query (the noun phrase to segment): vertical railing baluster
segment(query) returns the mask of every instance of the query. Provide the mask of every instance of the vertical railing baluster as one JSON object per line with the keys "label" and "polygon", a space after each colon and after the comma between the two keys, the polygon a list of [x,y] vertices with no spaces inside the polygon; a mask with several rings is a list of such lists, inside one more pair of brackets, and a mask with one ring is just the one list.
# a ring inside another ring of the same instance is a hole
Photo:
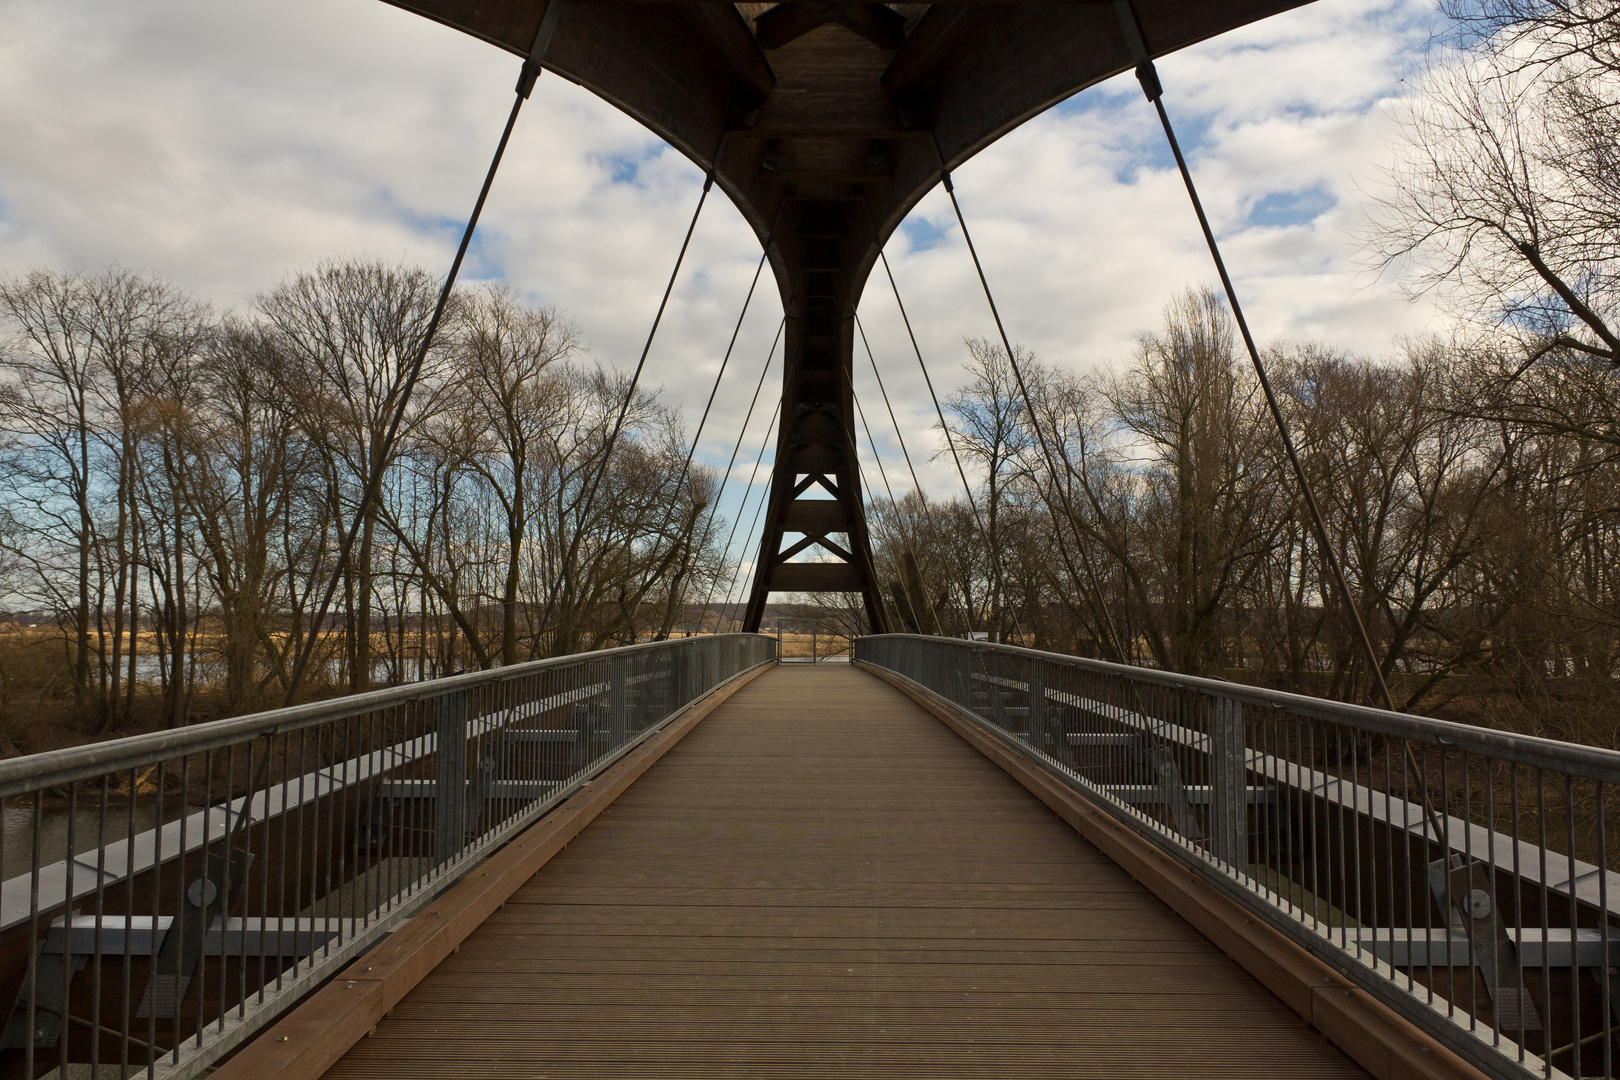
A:
{"label": "vertical railing baluster", "polygon": [[1246,777],[1244,753],[1243,706],[1239,700],[1221,697],[1204,698],[1209,746],[1208,761],[1211,796],[1209,817],[1212,855],[1229,869],[1246,867]]}
{"label": "vertical railing baluster", "polygon": [[1543,1074],[1550,1077],[1552,1069],[1551,1041],[1555,1031],[1552,1009],[1552,983],[1550,950],[1546,946],[1550,936],[1549,908],[1551,899],[1548,884],[1548,859],[1546,809],[1547,802],[1545,769],[1536,768],[1538,853],[1540,926],[1544,946],[1542,951],[1543,999],[1543,1015],[1547,1017],[1546,1043],[1543,1055]]}
{"label": "vertical railing baluster", "polygon": [[609,664],[609,715],[611,743],[615,749],[623,744],[628,735],[627,692],[627,657],[620,655],[612,658]]}
{"label": "vertical railing baluster", "polygon": [[106,884],[107,814],[110,795],[110,774],[104,774],[100,779],[97,830],[96,886],[93,906],[94,940],[91,961],[91,1011],[89,1027],[90,1056],[92,1080],[99,1070],[102,1047],[103,941],[106,924]]}
{"label": "vertical railing baluster", "polygon": [[1598,895],[1598,924],[1601,965],[1592,969],[1599,983],[1600,1010],[1600,1026],[1603,1050],[1603,1074],[1606,1080],[1613,1078],[1612,1045],[1612,1009],[1616,1003],[1612,1000],[1613,967],[1610,963],[1609,944],[1610,918],[1609,914],[1607,882],[1609,871],[1606,857],[1605,798],[1606,785],[1600,781],[1595,784],[1596,830],[1597,851],[1596,856]]}
{"label": "vertical railing baluster", "polygon": [[[1572,941],[1576,938],[1580,924],[1577,891],[1575,802],[1574,795],[1574,777],[1564,774],[1567,868],[1565,881],[1569,897],[1569,924]],[[1580,967],[1571,963],[1570,970],[1572,1010],[1570,1043],[1572,1051],[1571,1073],[1578,1078],[1582,1075],[1581,1062],[1580,1003]]]}
{"label": "vertical railing baluster", "polygon": [[1043,663],[1039,658],[1031,657],[1027,662],[1025,695],[1026,701],[1027,727],[1033,747],[1037,752],[1055,760],[1060,760],[1047,723],[1047,714]]}
{"label": "vertical railing baluster", "polygon": [[70,1028],[70,993],[74,967],[72,932],[75,890],[76,848],[76,806],[77,784],[68,784],[67,826],[64,851],[66,872],[61,920],[63,935],[57,1044],[58,1048],[58,1074],[62,1080],[67,1080],[69,1051],[72,1035]]}

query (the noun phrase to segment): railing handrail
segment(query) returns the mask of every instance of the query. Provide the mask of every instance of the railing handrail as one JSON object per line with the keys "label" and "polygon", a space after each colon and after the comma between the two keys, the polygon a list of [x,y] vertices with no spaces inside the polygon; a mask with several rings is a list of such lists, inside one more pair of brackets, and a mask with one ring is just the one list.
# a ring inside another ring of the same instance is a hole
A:
{"label": "railing handrail", "polygon": [[[577,664],[583,659],[603,659],[674,646],[692,639],[672,639],[577,653],[433,679],[192,725],[184,728],[135,735],[0,760],[0,799],[42,788],[53,787],[147,765],[182,754],[207,752],[241,742],[244,737],[269,737],[389,706],[407,704],[422,698],[490,684]],[[702,636],[715,639],[761,637],[774,641],[769,635],[732,633]]]}
{"label": "railing handrail", "polygon": [[[8,821],[6,855],[27,855],[27,869],[0,883],[0,926],[7,948],[0,992],[11,1002],[0,1050],[20,1050],[29,1075],[78,1063],[147,1064],[168,1080],[189,1080],[417,912],[438,893],[712,692],[774,661],[776,641],[763,634],[727,634],[665,640],[528,662],[0,762],[0,793],[32,792],[21,837]],[[103,1012],[102,988],[123,985],[116,1009]]]}
{"label": "railing handrail", "polygon": [[1426,742],[1434,746],[1492,755],[1531,767],[1551,768],[1601,782],[1620,784],[1620,751],[1577,743],[1520,734],[1283,691],[1255,687],[1251,685],[1003,644],[931,635],[891,634],[867,636],[873,639],[900,638],[924,641],[950,641],[966,647],[1047,660],[1179,689],[1189,689],[1262,707],[1282,708],[1314,718],[1349,723],[1372,732]]}
{"label": "railing handrail", "polygon": [[[862,638],[856,656],[919,688],[1095,805],[1485,1072],[1501,1078],[1609,1075],[1611,1050],[1592,1041],[1620,1037],[1620,989],[1602,952],[1620,945],[1620,883],[1606,838],[1620,834],[1609,786],[1620,782],[1620,752],[1226,682],[988,642],[901,633]],[[1551,947],[1590,929],[1598,948],[1589,955]],[[1583,993],[1585,967],[1596,979]]]}

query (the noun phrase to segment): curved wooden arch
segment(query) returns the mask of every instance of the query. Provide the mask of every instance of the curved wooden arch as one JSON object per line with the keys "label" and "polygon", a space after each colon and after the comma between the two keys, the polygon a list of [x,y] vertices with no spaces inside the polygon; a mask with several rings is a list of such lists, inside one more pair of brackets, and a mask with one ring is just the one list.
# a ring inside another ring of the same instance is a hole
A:
{"label": "curved wooden arch", "polygon": [[[776,463],[745,628],[756,630],[772,591],[860,591],[874,632],[890,628],[872,563],[856,462],[850,376],[854,309],[883,242],[941,176],[941,158],[952,169],[1018,125],[1078,92],[1134,66],[1111,0],[1014,0],[998,3],[726,3],[629,0],[384,0],[527,57],[548,2],[565,2],[543,66],[615,104],[714,175],[762,241],[771,240],[769,253],[786,315],[784,386]],[[1135,10],[1150,52],[1157,57],[1309,0],[1136,0]],[[837,563],[785,561],[812,543],[835,555]],[[832,500],[801,498],[818,487]],[[785,534],[804,536],[784,550]]]}

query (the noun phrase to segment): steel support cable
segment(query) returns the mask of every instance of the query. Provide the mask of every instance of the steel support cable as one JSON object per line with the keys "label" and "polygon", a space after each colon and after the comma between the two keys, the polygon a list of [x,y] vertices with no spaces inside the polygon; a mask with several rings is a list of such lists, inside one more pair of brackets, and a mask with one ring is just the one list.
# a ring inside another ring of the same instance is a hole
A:
{"label": "steel support cable", "polygon": [[[858,459],[858,445],[855,459],[856,473],[865,490],[874,490],[871,486],[863,464]],[[885,608],[891,615],[898,617],[899,612],[895,603],[880,589],[878,598]],[[902,591],[913,606],[913,611],[915,615],[915,601],[911,592],[902,584]],[[879,458],[879,470],[884,479],[884,484],[887,489],[887,481]],[[868,440],[870,445],[871,441],[870,432],[868,427]],[[872,449],[876,457],[875,444]],[[875,572],[874,567],[874,585],[876,585]],[[864,415],[861,420],[864,426]],[[857,401],[857,410],[859,405]]]}
{"label": "steel support cable", "polygon": [[[883,465],[881,456],[878,452],[869,425],[866,420],[853,384],[853,350],[852,348],[851,365],[847,371],[841,363],[838,367],[850,394],[851,400],[859,414],[861,424],[864,428],[886,490],[889,494],[890,500],[894,504],[894,496],[887,479],[886,470]],[[868,491],[873,490],[867,479],[858,459],[858,442],[853,431],[850,431],[850,444],[855,454],[855,462],[862,490]],[[916,615],[916,604],[914,592],[906,582],[906,575],[902,566],[901,580],[902,588],[911,602],[914,619]],[[909,536],[906,539],[906,546],[911,549],[912,562],[916,566],[915,549]],[[937,631],[943,636],[937,613],[930,604],[930,610],[933,615]],[[898,614],[894,604],[884,601],[884,594],[880,588],[879,593],[880,602],[884,602],[887,608],[892,609]],[[858,326],[858,314],[852,303],[849,308],[851,317]],[[877,587],[875,562],[873,568],[873,586]],[[871,352],[868,344],[867,351],[870,360]],[[868,535],[868,549],[870,549],[870,535]],[[910,466],[909,455],[907,455],[908,468]],[[864,330],[862,330],[862,338],[865,342]],[[915,483],[915,474],[913,469],[913,478]],[[903,439],[901,445],[904,451]],[[870,560],[870,550],[867,551]],[[918,629],[922,630],[919,622]],[[881,390],[881,378],[879,384]],[[920,578],[920,568],[918,572]]]}
{"label": "steel support cable", "polygon": [[[884,487],[892,506],[899,507],[886,474],[887,473],[862,407],[854,391],[852,381],[846,371],[846,383],[850,386],[851,399],[855,406],[859,420],[865,433]],[[908,583],[908,575],[902,566],[900,578],[901,588],[912,609],[913,621],[917,621],[917,596]],[[912,560],[913,566],[917,565],[915,549],[908,535],[905,539],[905,550]],[[871,485],[857,456],[857,469],[865,488],[871,491]],[[942,627],[931,603],[928,608],[933,615],[937,635],[943,636]]]}
{"label": "steel support cable", "polygon": [[[1325,527],[1325,519],[1306,474],[1261,357],[1250,330],[1184,156],[1162,101],[1163,90],[1130,0],[1115,0],[1115,8],[1124,37],[1136,63],[1135,73],[1145,95],[1154,106],[1190,200],[1279,436],[1303,502],[1306,506],[1320,551],[1355,633],[1356,641],[1386,710],[1398,711],[1355,598]],[[1438,842],[1446,845],[1448,833],[1429,799],[1426,771],[1419,767],[1408,741],[1403,740],[1406,762],[1419,778],[1421,806]],[[1454,861],[1447,843],[1446,857],[1449,867]]]}
{"label": "steel support cable", "polygon": [[[945,420],[941,406],[930,377],[884,249],[879,245],[879,255],[923,376],[967,499],[969,508],[993,565],[999,565],[997,553],[992,549],[987,532],[975,501],[949,426]],[[863,199],[862,203],[875,243],[879,236],[876,224],[869,207]]]}
{"label": "steel support cable", "polygon": [[[765,449],[769,442],[771,431],[780,411],[782,400],[780,396],[763,430],[761,446],[743,494],[736,517],[732,520],[725,544],[722,549],[724,557],[729,561],[732,545],[735,538],[737,527],[746,512],[747,503],[753,492],[754,481],[757,476]],[[704,608],[700,613],[700,624],[713,602],[719,579],[717,574],[706,595]],[[741,558],[736,567],[732,570],[728,580],[727,603],[741,565]],[[737,444],[739,448],[746,433],[747,422],[745,418],[743,431],[739,433]],[[747,551],[747,538],[749,534],[745,533],[744,553]],[[733,462],[735,461],[736,451],[734,447]],[[750,416],[754,406],[750,404]],[[768,372],[769,362],[768,357],[766,369]],[[759,390],[756,386],[756,401]],[[717,618],[717,633],[719,623]],[[761,384],[764,377],[762,372]]]}
{"label": "steel support cable", "polygon": [[373,457],[375,465],[363,492],[352,523],[340,540],[337,565],[308,630],[308,637],[296,657],[282,704],[289,707],[310,660],[360,529],[380,494],[382,479],[416,384],[443,317],[469,246],[523,105],[530,96],[542,69],[541,65],[565,3],[554,0],[546,8],[530,52],[520,70],[512,106],[469,219],[420,344],[410,364],[394,410],[380,445],[382,451]]}
{"label": "steel support cable", "polygon": [[[850,373],[840,365],[840,371],[843,373],[860,421],[865,432],[884,486],[892,506],[899,507],[887,478],[887,474],[868,422],[855,391]],[[913,608],[914,622],[917,610],[915,593],[907,583],[908,576],[902,567],[901,586]],[[933,605],[929,604],[929,611],[933,615],[937,636],[944,636],[938,614]],[[917,564],[915,547],[908,535],[905,541],[906,548],[915,567]],[[866,482],[863,469],[861,469],[863,482],[870,490],[870,485]],[[857,454],[857,466],[860,470],[860,465]],[[919,585],[921,585],[919,569]]]}
{"label": "steel support cable", "polygon": [[[776,223],[773,223],[772,229],[764,244],[761,256],[714,381],[699,423],[694,434],[658,532],[662,534],[668,529],[680,492],[688,477],[697,446],[707,422],[720,385],[728,365],[767,258],[769,248],[774,238]],[[631,617],[632,629],[636,611],[653,578],[660,575],[656,573],[645,581],[638,591]],[[685,572],[684,566],[676,575],[675,584]],[[777,217],[779,222],[780,208]]]}
{"label": "steel support cable", "polygon": [[[858,412],[861,424],[865,428],[869,444],[871,448],[886,490],[892,503],[895,503],[893,492],[887,479],[886,470],[883,465],[881,456],[877,449],[868,423],[865,417],[853,384],[853,354],[851,366],[847,371],[840,363],[839,368],[850,394],[851,400]],[[853,430],[851,434],[851,445],[855,450],[855,462],[863,490],[872,490],[859,463],[857,442]],[[902,566],[901,580],[902,588],[907,595],[912,607],[914,619],[916,615],[916,600],[914,592],[906,582],[907,576]],[[918,565],[916,560],[915,549],[912,539],[909,535],[906,539],[906,546],[910,551],[914,566]],[[937,612],[930,603],[929,608],[933,616],[937,631],[943,636],[942,629]],[[858,313],[851,304],[850,314],[853,321],[859,326]],[[870,361],[873,357],[868,343],[866,347]],[[874,563],[874,576],[873,585],[877,586]],[[864,328],[861,332],[863,343],[865,343]],[[909,453],[906,458],[909,469],[910,465]],[[915,484],[916,478],[913,468],[912,475]],[[881,377],[878,381],[881,391],[882,387]],[[876,375],[875,360],[872,367]],[[904,453],[904,443],[901,439],[901,446]],[[881,601],[883,596],[880,589],[879,597]],[[887,400],[886,390],[884,391],[885,402]],[[886,605],[892,609],[894,604]],[[921,496],[921,490],[919,485],[919,496]],[[918,629],[922,630],[919,622]],[[868,535],[868,548],[870,539]],[[896,432],[898,438],[898,426]],[[920,568],[918,572],[920,579]],[[891,410],[891,420],[893,415]]]}
{"label": "steel support cable", "polygon": [[864,330],[864,326],[856,312],[855,325],[869,359],[869,363],[887,411],[899,445],[916,489],[925,502],[927,497],[916,473],[890,400]]}
{"label": "steel support cable", "polygon": [[[1065,475],[1060,484],[1057,475],[1052,476],[1052,484],[1062,492],[1061,502],[1079,551],[1085,576],[1091,587],[1098,611],[1114,648],[1118,662],[1125,664],[1131,663],[1123,648],[1123,639],[1102,591],[1101,583],[1086,547],[1085,539],[1076,523],[1070,491],[1075,477],[1075,471],[1065,456]],[[1062,538],[1062,528],[1054,528],[1054,535],[1058,542],[1059,549],[1071,578],[1078,578]],[[1042,499],[1056,520],[1057,512],[1042,489]],[[1038,416],[1031,421],[1036,424],[1040,422]],[[1054,416],[1054,430],[1057,423]]]}
{"label": "steel support cable", "polygon": [[602,450],[602,455],[583,503],[578,522],[559,570],[559,578],[551,590],[539,621],[537,634],[548,632],[550,618],[564,583],[570,581],[579,544],[601,483],[634,398],[642,374],[697,224],[715,178],[715,166],[711,165],[704,181],[701,193],[642,351],[612,428]]}
{"label": "steel support cable", "polygon": [[[768,485],[763,491],[762,497],[756,507],[754,517],[745,536],[745,552],[751,544],[762,538],[762,532],[755,532],[759,527],[763,510],[769,499],[769,490]],[[745,580],[750,585],[757,578],[759,567],[757,561],[750,571],[750,576],[746,579],[741,578],[741,561],[734,572],[726,594],[725,605],[729,607],[733,602],[733,594],[738,584],[742,584]],[[749,588],[745,588],[741,595],[746,595]]]}
{"label": "steel support cable", "polygon": [[[897,441],[922,504],[926,508],[926,495],[921,486],[890,403],[873,355],[857,313],[854,313],[854,320],[866,352],[896,435]],[[892,502],[898,509],[898,503],[889,484],[881,456],[878,451],[869,425],[855,393],[851,379],[851,395],[859,413],[861,422],[864,427],[886,489]],[[918,569],[919,585],[921,576],[920,564],[917,560],[914,536],[907,534],[906,544]],[[929,603],[929,609],[933,617],[938,636],[944,636],[936,605]],[[970,623],[964,606],[960,605],[966,626]],[[947,596],[951,592],[947,588]]]}
{"label": "steel support cable", "polygon": [[[737,516],[733,523],[726,547],[729,553],[731,541],[735,534],[736,526],[746,512],[746,503],[751,494],[764,452],[770,441],[771,430],[780,411],[782,402],[780,397],[765,428],[759,452]],[[769,498],[768,484],[756,508],[754,519],[745,535],[744,552],[749,549],[750,538],[754,536],[754,530],[759,521],[760,514]],[[741,559],[731,576],[724,603],[729,607],[741,573]],[[757,562],[753,572],[757,573]]]}
{"label": "steel support cable", "polygon": [[[733,442],[733,449],[726,469],[722,477],[721,487],[709,511],[709,515],[704,530],[704,536],[709,535],[738,456],[761,391],[785,328],[786,317],[784,316],[779,325],[756,386],[737,438]],[[702,621],[712,602],[718,579],[718,574],[705,596],[704,608],[700,612],[698,623],[700,631]],[[725,546],[722,551],[723,556],[729,558],[731,543],[734,537],[737,522],[733,521]],[[745,508],[749,489],[745,489],[743,504],[739,509],[739,517]],[[765,427],[768,435],[770,425]],[[779,399],[777,409],[781,408]],[[772,412],[773,422],[776,414]]]}
{"label": "steel support cable", "polygon": [[[856,311],[854,318],[856,329],[860,335],[863,347],[867,354],[872,371],[889,416],[899,446],[920,499],[926,508],[927,496],[916,473],[895,414],[877,365],[862,323]],[[964,601],[964,605],[959,605],[963,612],[965,625],[970,624]],[[938,619],[936,614],[936,626],[938,626]],[[865,423],[864,414],[861,421]],[[869,441],[871,435],[868,429]]]}
{"label": "steel support cable", "polygon": [[[1056,485],[1058,472],[1020,368],[1006,332],[954,190],[954,186],[937,140],[931,136],[941,167],[942,184],[950,199],[1012,370],[1041,451]],[[1105,626],[1121,663],[1127,662],[1122,642],[1112,615],[1102,594],[1100,582],[1083,544],[1080,549],[1083,564]],[[1133,684],[1127,692],[1131,700],[1131,707],[1143,718],[1151,717]],[[1059,527],[1054,533],[1071,575],[1072,571]],[[1073,524],[1072,504],[1068,501],[1066,487],[1060,487],[1067,516]],[[1161,753],[1169,741],[1162,732],[1157,732]],[[1183,805],[1182,814],[1190,814],[1190,807]],[[1150,774],[1154,768],[1150,760],[1148,767]],[[1049,512],[1054,510],[1047,502]]]}
{"label": "steel support cable", "polygon": [[[730,474],[743,441],[746,435],[746,431],[771,363],[774,357],[777,344],[781,342],[787,320],[786,309],[791,307],[802,279],[796,279],[785,306],[783,315],[769,353],[752,397],[739,434],[733,445],[733,451],[725,475],[722,480],[721,495],[723,495],[725,485],[729,482]],[[757,458],[755,466],[755,473],[751,475],[749,483],[739,508],[738,520],[733,520],[723,552],[725,556],[729,558],[731,544],[735,536],[736,527],[741,517],[746,511],[746,504],[759,463]],[[713,601],[714,590],[718,583],[718,577],[711,583],[711,587],[705,598],[705,604],[699,618],[699,627]],[[780,397],[772,414],[771,421],[767,423],[765,436],[768,440],[770,428],[781,406]],[[710,512],[710,525],[717,512],[721,502],[719,494]],[[717,634],[720,622],[717,616]],[[762,444],[760,455],[761,459],[764,448]],[[735,572],[731,580],[735,583]]]}
{"label": "steel support cable", "polygon": [[[954,189],[954,185],[937,138],[930,136],[940,162],[942,186],[949,197],[1002,343],[1038,444],[1055,484],[1059,474],[1020,367],[1006,331]],[[1120,662],[1126,662],[1123,645],[1101,592],[1100,584],[1083,544],[1079,546],[1083,564]],[[1065,492],[1063,502],[1072,527],[1073,511]],[[1062,548],[1061,528],[1054,531]]]}

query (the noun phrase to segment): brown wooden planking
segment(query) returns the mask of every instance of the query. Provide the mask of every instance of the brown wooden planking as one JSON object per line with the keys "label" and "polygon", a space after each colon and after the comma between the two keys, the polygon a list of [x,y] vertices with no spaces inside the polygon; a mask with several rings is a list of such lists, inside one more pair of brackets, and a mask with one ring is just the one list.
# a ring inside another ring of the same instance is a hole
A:
{"label": "brown wooden planking", "polygon": [[366,1034],[443,959],[457,951],[467,936],[503,907],[507,899],[687,733],[738,690],[764,673],[772,665],[760,664],[735,676],[709,691],[587,781],[574,794],[482,862],[375,947],[212,1071],[215,1080],[313,1080]]}
{"label": "brown wooden planking", "polygon": [[763,676],[713,713],[524,886],[327,1073],[328,1077],[834,1076],[1363,1076],[1359,1068],[1036,800],[900,693],[867,674],[840,666],[786,667]]}
{"label": "brown wooden planking", "polygon": [[1156,847],[1027,758],[975,718],[916,683],[892,671],[858,664],[902,690],[1014,779],[1190,923],[1380,1080],[1485,1080],[1485,1074],[1382,1003],[1349,984],[1344,977],[1195,873],[1171,854]]}

